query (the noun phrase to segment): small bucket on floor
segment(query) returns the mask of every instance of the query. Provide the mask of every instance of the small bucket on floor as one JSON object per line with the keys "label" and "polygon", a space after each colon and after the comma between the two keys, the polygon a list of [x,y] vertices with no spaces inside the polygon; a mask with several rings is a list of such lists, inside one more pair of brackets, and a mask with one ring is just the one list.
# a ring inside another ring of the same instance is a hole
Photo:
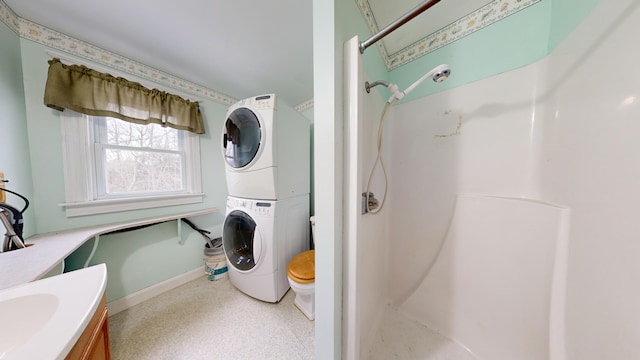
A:
{"label": "small bucket on floor", "polygon": [[207,242],[207,244],[205,244],[204,253],[205,273],[207,274],[210,281],[215,281],[225,279],[228,275],[227,271],[228,271],[226,259],[222,246],[221,237],[213,240],[214,247],[212,249]]}

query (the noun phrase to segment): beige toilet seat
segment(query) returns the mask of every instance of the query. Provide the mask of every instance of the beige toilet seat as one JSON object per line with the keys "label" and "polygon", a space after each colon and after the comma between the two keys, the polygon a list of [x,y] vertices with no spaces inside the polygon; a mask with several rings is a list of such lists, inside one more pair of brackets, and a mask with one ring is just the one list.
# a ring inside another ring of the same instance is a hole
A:
{"label": "beige toilet seat", "polygon": [[289,278],[293,281],[297,283],[303,284],[307,284],[315,282],[315,250],[309,250],[295,256],[290,262],[287,268],[287,274]]}

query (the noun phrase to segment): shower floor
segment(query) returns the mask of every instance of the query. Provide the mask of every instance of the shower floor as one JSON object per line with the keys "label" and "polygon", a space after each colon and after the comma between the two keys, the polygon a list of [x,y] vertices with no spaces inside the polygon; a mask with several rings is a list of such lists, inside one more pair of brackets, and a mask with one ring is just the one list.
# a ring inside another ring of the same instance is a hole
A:
{"label": "shower floor", "polygon": [[397,310],[387,307],[384,312],[380,327],[366,359],[371,360],[407,359],[416,360],[477,360],[477,358],[465,348],[438,333],[398,312]]}

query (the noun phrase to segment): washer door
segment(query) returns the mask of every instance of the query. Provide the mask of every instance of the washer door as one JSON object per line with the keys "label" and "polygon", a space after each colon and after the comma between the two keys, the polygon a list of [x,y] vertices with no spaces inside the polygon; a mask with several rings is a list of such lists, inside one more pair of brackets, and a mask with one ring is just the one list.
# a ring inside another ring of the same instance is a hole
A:
{"label": "washer door", "polygon": [[234,110],[227,118],[223,131],[223,155],[228,165],[234,168],[241,168],[252,162],[258,152],[261,141],[261,131],[259,119],[254,112],[247,108],[240,107]]}
{"label": "washer door", "polygon": [[259,263],[262,247],[262,239],[258,230],[255,222],[249,215],[242,211],[238,210],[234,210],[227,215],[223,226],[223,247],[227,258],[230,264],[235,268],[242,271],[247,271],[252,269]]}

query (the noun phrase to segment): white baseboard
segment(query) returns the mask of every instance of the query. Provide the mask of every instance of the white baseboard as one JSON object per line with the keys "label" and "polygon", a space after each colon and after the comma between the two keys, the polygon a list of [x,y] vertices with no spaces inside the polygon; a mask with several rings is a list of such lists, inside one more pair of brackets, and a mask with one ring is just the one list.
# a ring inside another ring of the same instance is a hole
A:
{"label": "white baseboard", "polygon": [[159,283],[143,289],[119,299],[107,303],[108,314],[111,316],[116,314],[140,303],[186,283],[206,275],[202,267],[197,267],[199,268],[187,272]]}

